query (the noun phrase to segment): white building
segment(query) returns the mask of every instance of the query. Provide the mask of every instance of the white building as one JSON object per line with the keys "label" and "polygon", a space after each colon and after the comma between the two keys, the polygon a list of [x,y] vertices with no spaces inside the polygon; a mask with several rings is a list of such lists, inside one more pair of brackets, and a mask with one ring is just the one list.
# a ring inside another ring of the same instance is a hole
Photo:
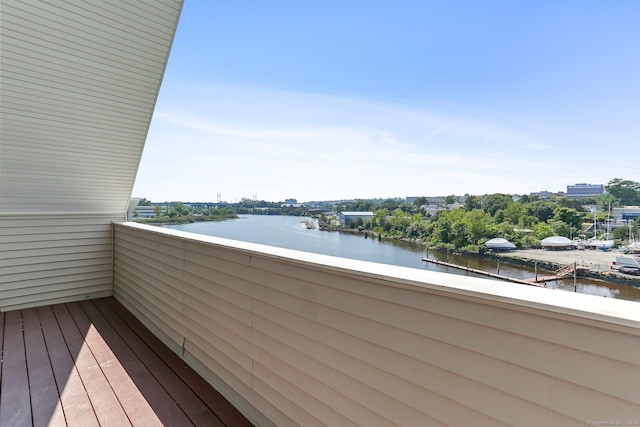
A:
{"label": "white building", "polygon": [[369,220],[374,216],[373,212],[363,211],[347,211],[345,212],[341,212],[337,214],[337,218],[341,225],[346,225],[349,223],[357,221],[358,219],[362,219],[365,222]]}

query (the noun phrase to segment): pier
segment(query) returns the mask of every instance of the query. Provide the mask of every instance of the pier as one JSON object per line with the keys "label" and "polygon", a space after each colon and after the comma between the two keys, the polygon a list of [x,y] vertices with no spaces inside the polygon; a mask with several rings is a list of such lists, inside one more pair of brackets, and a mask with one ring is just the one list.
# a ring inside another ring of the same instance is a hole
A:
{"label": "pier", "polygon": [[479,270],[468,267],[424,257],[421,260],[435,264],[470,272],[476,274],[493,278],[510,282],[541,287],[545,287],[544,283],[569,277],[575,274],[575,264],[571,264],[563,267],[556,271],[554,275],[535,277],[528,279],[519,279],[482,270]]}

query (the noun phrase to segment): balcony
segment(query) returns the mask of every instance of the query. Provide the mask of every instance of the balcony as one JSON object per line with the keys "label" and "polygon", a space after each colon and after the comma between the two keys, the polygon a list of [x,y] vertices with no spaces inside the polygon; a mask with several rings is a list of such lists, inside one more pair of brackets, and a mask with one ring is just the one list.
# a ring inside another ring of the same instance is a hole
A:
{"label": "balcony", "polygon": [[364,262],[300,252],[146,226],[126,223],[114,225],[114,296],[189,365],[257,425],[583,425],[592,421],[636,421],[640,412],[640,365],[639,361],[640,315],[637,303]]}
{"label": "balcony", "polygon": [[[640,412],[640,364],[639,360],[640,316],[637,303],[313,254],[129,223],[114,223],[106,233],[102,225],[78,225],[68,240],[53,236],[69,234],[67,218],[59,225],[47,225],[48,233],[39,234],[35,223],[23,230],[18,219],[3,231],[4,275],[0,296],[3,345],[1,378],[0,425],[120,423],[138,425],[280,425],[584,425],[589,422],[635,422]],[[47,255],[25,257],[32,249],[18,249],[25,245],[48,245]],[[112,235],[112,256],[103,252]],[[69,249],[74,241],[82,257]],[[69,284],[62,290],[58,284],[63,277]],[[99,271],[97,283],[88,270]],[[87,234],[97,243],[87,247]]]}

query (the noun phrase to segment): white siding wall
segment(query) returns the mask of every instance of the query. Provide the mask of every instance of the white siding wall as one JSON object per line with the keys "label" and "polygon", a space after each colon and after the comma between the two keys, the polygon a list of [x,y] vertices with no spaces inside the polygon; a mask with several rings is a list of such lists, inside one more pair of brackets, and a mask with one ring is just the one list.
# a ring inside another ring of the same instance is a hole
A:
{"label": "white siding wall", "polygon": [[0,310],[4,311],[31,306],[74,300],[107,296],[112,294],[112,228],[110,222],[114,217],[96,215],[36,216],[3,217],[0,223],[0,283]]}
{"label": "white siding wall", "polygon": [[260,425],[406,425],[532,425],[584,426],[590,421],[637,420],[640,413],[640,316],[636,303],[370,263],[316,255],[132,224],[115,225],[115,296],[247,414]]}
{"label": "white siding wall", "polygon": [[183,2],[168,0],[140,1],[115,0],[49,1],[3,0],[0,6],[0,37],[1,43],[0,80],[0,309],[16,308],[22,304],[48,303],[59,298],[99,296],[107,292],[106,266],[110,263],[111,221],[124,219],[143,147]]}

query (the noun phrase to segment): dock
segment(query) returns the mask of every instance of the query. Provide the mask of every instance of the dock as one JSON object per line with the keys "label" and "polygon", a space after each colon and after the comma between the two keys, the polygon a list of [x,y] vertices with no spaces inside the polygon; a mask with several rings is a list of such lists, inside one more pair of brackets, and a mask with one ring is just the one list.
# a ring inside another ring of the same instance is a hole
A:
{"label": "dock", "polygon": [[534,283],[538,283],[559,280],[571,277],[575,274],[576,267],[575,263],[573,264],[569,264],[560,268],[560,269],[556,270],[554,275],[547,276],[543,276],[526,279],[526,281]]}
{"label": "dock", "polygon": [[563,267],[556,271],[554,275],[536,277],[528,279],[519,279],[482,270],[479,270],[463,266],[434,259],[423,257],[421,260],[435,264],[470,272],[476,274],[493,278],[514,283],[544,287],[546,282],[558,280],[572,276],[575,271],[575,264],[571,264]]}

